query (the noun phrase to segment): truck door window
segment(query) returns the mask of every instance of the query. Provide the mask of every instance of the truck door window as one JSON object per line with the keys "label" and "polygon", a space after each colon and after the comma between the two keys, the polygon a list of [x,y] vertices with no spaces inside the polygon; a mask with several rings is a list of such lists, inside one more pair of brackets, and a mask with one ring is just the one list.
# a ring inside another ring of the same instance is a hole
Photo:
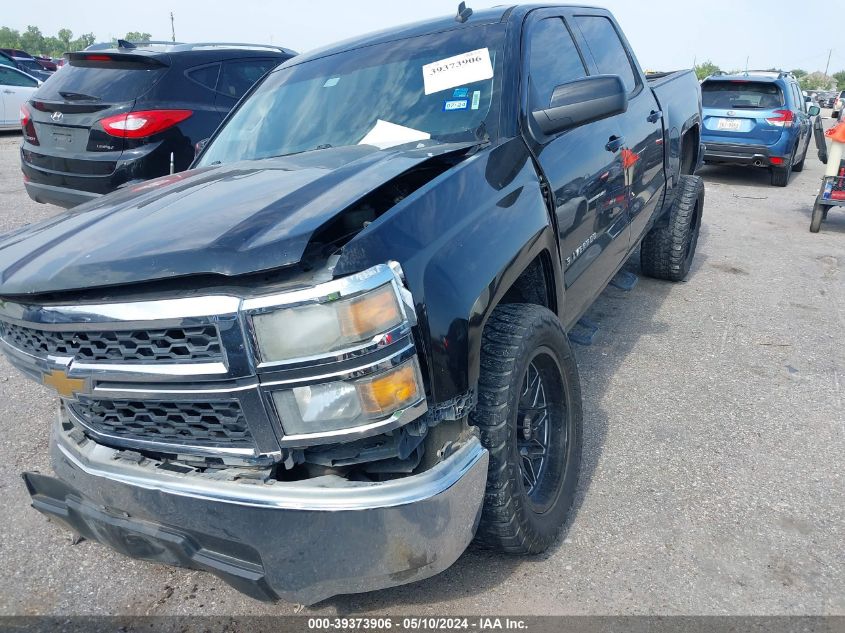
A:
{"label": "truck door window", "polygon": [[0,85],[30,87],[37,87],[37,81],[21,73],[20,73],[2,66],[0,69]]}
{"label": "truck door window", "polygon": [[587,72],[572,37],[562,19],[555,17],[544,19],[535,24],[531,33],[529,49],[529,99],[531,111],[548,108],[555,87],[586,76]]}
{"label": "truck door window", "polygon": [[622,42],[612,23],[608,18],[600,16],[577,16],[576,21],[586,41],[595,62],[600,73],[619,75],[623,80],[624,84],[629,92],[634,91],[638,83],[632,63]]}

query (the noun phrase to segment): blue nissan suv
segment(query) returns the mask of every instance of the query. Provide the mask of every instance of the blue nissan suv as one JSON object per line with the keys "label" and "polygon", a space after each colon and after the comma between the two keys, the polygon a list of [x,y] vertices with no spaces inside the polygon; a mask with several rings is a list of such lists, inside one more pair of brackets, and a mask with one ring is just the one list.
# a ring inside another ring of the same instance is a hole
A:
{"label": "blue nissan suv", "polygon": [[741,74],[711,76],[702,81],[703,128],[702,141],[705,145],[704,163],[740,165],[769,168],[773,186],[787,187],[791,171],[802,171],[812,132],[810,117],[818,115],[818,106],[806,106],[801,89],[795,77],[785,72],[749,71]]}

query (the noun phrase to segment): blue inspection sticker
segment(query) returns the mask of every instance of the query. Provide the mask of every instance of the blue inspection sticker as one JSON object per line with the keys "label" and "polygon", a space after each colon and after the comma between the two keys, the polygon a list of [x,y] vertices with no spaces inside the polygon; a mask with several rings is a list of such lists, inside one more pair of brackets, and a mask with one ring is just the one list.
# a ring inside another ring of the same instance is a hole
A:
{"label": "blue inspection sticker", "polygon": [[468,97],[469,92],[469,88],[456,88],[453,93],[453,98],[457,99],[464,98]]}
{"label": "blue inspection sticker", "polygon": [[443,109],[444,112],[466,110],[469,108],[469,99],[454,99],[452,100],[448,100],[444,102]]}

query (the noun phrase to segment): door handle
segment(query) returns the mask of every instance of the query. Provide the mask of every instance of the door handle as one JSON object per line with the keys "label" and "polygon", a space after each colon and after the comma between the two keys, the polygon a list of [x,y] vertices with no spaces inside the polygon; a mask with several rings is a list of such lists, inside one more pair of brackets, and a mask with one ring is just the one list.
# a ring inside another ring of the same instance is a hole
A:
{"label": "door handle", "polygon": [[12,90],[6,89],[2,91],[6,94],[14,94],[14,91]]}
{"label": "door handle", "polygon": [[618,151],[624,144],[624,137],[614,135],[610,137],[608,142],[605,146],[607,151],[614,152]]}
{"label": "door handle", "polygon": [[661,119],[663,114],[662,111],[656,110],[652,110],[648,116],[647,121],[651,123],[654,123]]}

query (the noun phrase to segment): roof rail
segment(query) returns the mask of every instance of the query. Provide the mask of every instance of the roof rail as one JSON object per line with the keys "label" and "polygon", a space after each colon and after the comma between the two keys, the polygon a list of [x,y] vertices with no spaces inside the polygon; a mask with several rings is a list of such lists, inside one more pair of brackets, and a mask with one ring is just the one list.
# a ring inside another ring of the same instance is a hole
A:
{"label": "roof rail", "polygon": [[[127,40],[132,44],[133,44],[137,47],[140,46],[153,45],[172,46],[185,44],[182,42],[177,42],[166,40],[142,40],[144,41]],[[118,40],[119,43],[122,40]]]}
{"label": "roof rail", "polygon": [[281,52],[292,56],[297,55],[296,51],[278,46],[261,44],[217,42],[204,42],[190,43],[161,40],[131,41],[120,39],[115,43],[95,43],[84,50],[103,50],[116,48],[135,49],[154,48],[168,52],[176,52],[198,50],[223,49],[242,49],[273,51]]}
{"label": "roof rail", "polygon": [[293,50],[283,47],[272,45],[250,43],[214,42],[196,42],[198,43],[178,44],[173,46],[173,51],[183,51],[207,49],[220,48],[244,49],[267,50],[278,51],[283,53],[296,54]]}
{"label": "roof rail", "polygon": [[781,70],[761,69],[748,69],[741,73],[746,75],[751,74],[765,75],[776,76],[777,78],[781,78],[785,77],[792,76],[791,72]]}

